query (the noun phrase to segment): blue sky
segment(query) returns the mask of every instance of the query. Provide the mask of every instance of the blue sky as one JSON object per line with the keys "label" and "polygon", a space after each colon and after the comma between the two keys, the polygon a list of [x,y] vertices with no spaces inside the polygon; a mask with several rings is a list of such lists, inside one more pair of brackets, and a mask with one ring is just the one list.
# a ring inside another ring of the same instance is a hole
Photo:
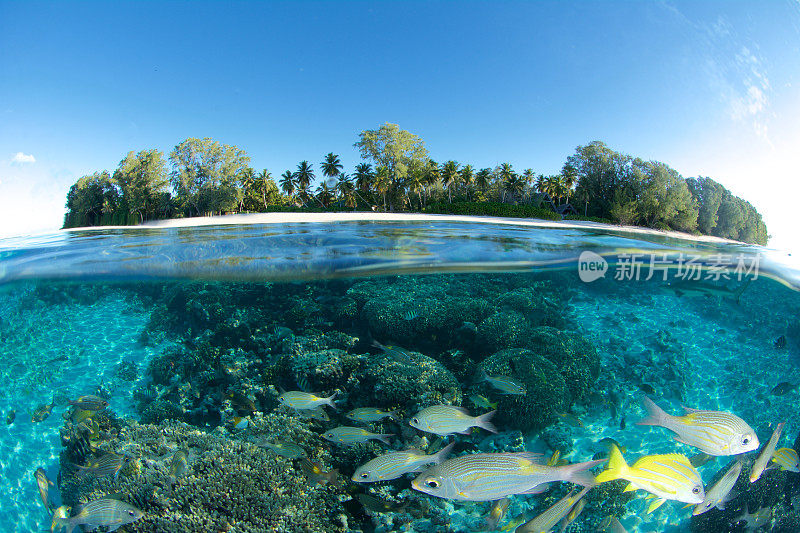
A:
{"label": "blue sky", "polygon": [[766,217],[774,245],[800,249],[795,210],[800,178],[800,2],[790,0],[766,2],[292,2],[74,3],[0,2],[0,235],[54,229],[61,223],[65,193],[78,176],[100,169],[113,169],[128,151],[154,147],[167,152],[183,138],[208,136],[247,149],[255,168],[268,168],[276,176],[305,158],[317,164],[328,151],[337,152],[349,171],[359,161],[353,145],[359,132],[391,121],[421,136],[436,161],[452,159],[482,167],[505,162],[541,173],[555,173],[576,146],[598,139],[621,151],[666,162],[686,176],[709,175],[752,202]]}

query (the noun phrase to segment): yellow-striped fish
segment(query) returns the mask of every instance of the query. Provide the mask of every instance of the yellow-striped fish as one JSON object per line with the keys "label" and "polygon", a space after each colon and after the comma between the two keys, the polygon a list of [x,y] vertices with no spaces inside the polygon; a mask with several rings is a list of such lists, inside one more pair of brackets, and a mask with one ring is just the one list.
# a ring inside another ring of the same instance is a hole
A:
{"label": "yellow-striped fish", "polygon": [[326,405],[332,407],[335,411],[337,408],[333,401],[337,395],[338,391],[328,397],[322,397],[312,393],[308,393],[300,391],[288,391],[283,393],[277,398],[281,404],[286,405],[296,410],[310,410],[320,406]]}
{"label": "yellow-striped fish", "polygon": [[561,466],[567,464],[567,461],[560,458],[560,450],[556,449],[548,460],[546,464],[549,466]]}
{"label": "yellow-striped fish", "polygon": [[559,528],[559,532],[562,533],[578,518],[584,509],[586,502],[586,498],[582,498],[575,503],[575,504],[564,519],[563,519]]}
{"label": "yellow-striped fish", "polygon": [[484,531],[496,531],[500,522],[504,517],[507,511],[510,502],[509,498],[506,497],[494,503],[486,517],[484,518],[481,530]]}
{"label": "yellow-striped fish", "polygon": [[792,448],[780,448],[774,452],[774,454],[771,460],[780,466],[782,470],[794,472],[800,472],[800,459],[796,450]]}
{"label": "yellow-striped fish", "polygon": [[61,529],[61,524],[63,520],[68,518],[71,507],[63,505],[54,510],[51,519],[51,527],[50,531],[52,533],[57,529],[55,528]]}
{"label": "yellow-striped fish", "polygon": [[55,484],[48,478],[44,469],[40,467],[36,469],[34,474],[42,503],[49,510],[51,507],[48,497],[49,487]]}
{"label": "yellow-striped fish", "polygon": [[79,513],[71,518],[57,518],[57,526],[66,527],[66,533],[71,533],[76,526],[83,525],[89,530],[95,529],[99,526],[109,526],[110,530],[115,530],[121,526],[132,523],[140,519],[143,515],[142,511],[126,503],[112,499],[98,499],[83,505]]}
{"label": "yellow-striped fish", "polygon": [[443,436],[455,433],[469,434],[472,427],[479,427],[496,434],[497,430],[490,420],[497,411],[492,411],[476,417],[470,416],[468,411],[461,407],[446,405],[435,405],[426,408],[417,413],[409,422],[411,426],[419,430]]}
{"label": "yellow-striped fish", "polygon": [[696,506],[693,511],[693,515],[697,515],[702,514],[714,507],[723,510],[728,499],[729,494],[739,478],[742,468],[742,462],[736,461],[728,470],[706,493],[704,501]]}
{"label": "yellow-striped fish", "polygon": [[585,487],[578,493],[571,492],[542,513],[519,527],[515,531],[515,533],[547,533],[563,518],[568,514],[573,507],[592,487]]}
{"label": "yellow-striped fish", "polygon": [[773,454],[781,435],[784,423],[778,423],[770,439],[754,463],[749,478],[750,482],[752,483],[758,480],[761,476]]}
{"label": "yellow-striped fish", "polygon": [[477,407],[488,409],[493,409],[493,410],[497,408],[498,402],[492,402],[484,396],[479,394],[474,394],[469,396],[469,400]]}
{"label": "yellow-striped fish", "polygon": [[514,395],[526,395],[526,390],[524,386],[509,376],[499,375],[489,375],[485,370],[481,370],[481,376],[478,382],[488,382],[491,386],[505,394]]}
{"label": "yellow-striped fish", "polygon": [[90,474],[97,478],[109,475],[114,475],[115,480],[125,461],[125,457],[111,452],[108,452],[96,458],[89,459],[86,466],[74,465],[80,471],[79,478],[83,478],[85,475]]}
{"label": "yellow-striped fish", "polygon": [[686,414],[682,416],[673,416],[666,413],[651,400],[644,396],[644,405],[648,413],[648,417],[638,422],[637,425],[648,425],[664,427],[676,434],[675,440],[688,445],[693,446],[710,455],[719,456],[736,455],[757,449],[759,445],[758,439],[753,429],[739,417],[727,412],[697,410],[684,407]]}
{"label": "yellow-striped fish", "polygon": [[385,444],[389,444],[389,438],[395,434],[380,434],[372,433],[362,428],[343,426],[339,426],[323,433],[321,436],[328,441],[339,444],[350,445],[366,442],[369,440],[379,440]]}
{"label": "yellow-striped fish", "polygon": [[350,419],[359,422],[376,422],[388,417],[394,420],[398,420],[399,418],[396,411],[385,411],[378,408],[367,407],[350,410],[345,416]]}
{"label": "yellow-striped fish", "polygon": [[407,473],[420,471],[429,464],[438,464],[447,458],[456,443],[451,443],[435,454],[427,455],[417,450],[410,450],[385,454],[377,457],[357,468],[351,479],[356,482],[364,483],[391,480],[396,479]]}
{"label": "yellow-striped fish", "polygon": [[678,454],[650,455],[640,458],[630,467],[625,461],[621,453],[617,447],[612,445],[608,468],[597,476],[596,481],[601,483],[617,479],[624,479],[630,482],[624,492],[641,489],[651,493],[658,498],[649,506],[647,513],[651,512],[668,500],[675,500],[686,503],[698,504],[704,501],[705,493],[700,475],[685,456]]}
{"label": "yellow-striped fish", "polygon": [[539,463],[542,455],[526,452],[519,453],[489,453],[465,455],[448,460],[420,474],[412,483],[412,488],[434,496],[449,499],[472,501],[493,501],[515,494],[536,494],[545,491],[551,482],[566,481],[586,486],[596,485],[594,478],[588,470],[604,462],[604,460],[581,463],[558,467],[550,467]]}

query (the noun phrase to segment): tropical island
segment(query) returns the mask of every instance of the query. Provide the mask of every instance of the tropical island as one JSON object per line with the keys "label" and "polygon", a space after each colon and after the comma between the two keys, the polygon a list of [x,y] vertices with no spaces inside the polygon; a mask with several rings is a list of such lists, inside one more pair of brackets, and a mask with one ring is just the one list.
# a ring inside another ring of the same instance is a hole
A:
{"label": "tropical island", "polygon": [[406,212],[536,218],[551,220],[586,220],[700,234],[763,245],[769,240],[766,226],[756,208],[709,177],[686,178],[663,162],[648,161],[613,150],[599,140],[580,146],[567,159],[558,175],[536,174],[530,167],[519,172],[507,163],[480,169],[451,160],[439,164],[431,158],[421,138],[388,122],[377,129],[360,131],[356,144],[363,161],[347,174],[337,154],[330,152],[320,161],[318,176],[313,163],[305,160],[275,179],[269,170],[252,169],[247,152],[238,146],[222,144],[210,138],[189,138],[176,145],[167,157],[156,148],[127,153],[114,171],[104,170],[80,177],[68,192],[64,228],[105,225],[134,225],[150,220],[241,213],[302,211],[306,212],[365,211]]}

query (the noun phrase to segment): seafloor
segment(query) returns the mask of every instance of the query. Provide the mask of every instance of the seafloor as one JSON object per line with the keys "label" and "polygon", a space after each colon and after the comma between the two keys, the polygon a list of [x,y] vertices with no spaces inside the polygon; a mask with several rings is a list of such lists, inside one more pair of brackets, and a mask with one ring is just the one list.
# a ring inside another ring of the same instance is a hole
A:
{"label": "seafloor", "polygon": [[[464,405],[476,414],[486,411],[469,398],[478,392],[497,404],[498,436],[481,431],[455,436],[457,454],[485,451],[558,451],[572,463],[607,452],[600,440],[609,436],[627,448],[628,462],[642,454],[678,452],[691,455],[697,451],[674,441],[666,430],[634,425],[641,416],[640,397],[646,391],[670,413],[684,406],[732,411],[750,423],[766,443],[776,422],[787,421],[780,446],[798,448],[797,390],[778,396],[770,392],[780,382],[800,383],[800,295],[764,278],[750,284],[739,302],[715,296],[678,296],[657,282],[578,282],[572,273],[404,276],[308,283],[18,284],[0,292],[0,411],[17,416],[0,430],[3,530],[25,532],[50,529],[49,514],[40,501],[32,472],[41,465],[58,486],[50,490],[52,500],[74,506],[109,493],[142,509],[144,518],[118,531],[365,531],[479,531],[491,504],[449,502],[411,490],[408,478],[365,486],[348,481],[356,467],[386,450],[418,447],[435,451],[442,443],[409,427],[406,420],[420,408],[440,402]],[[767,507],[772,512],[761,531],[800,532],[800,474],[769,469],[756,484],[747,483],[748,463],[727,507],[691,519],[691,510],[670,501],[648,516],[642,493],[622,493],[623,482],[606,483],[588,493],[586,508],[567,532],[598,531],[603,517],[615,514],[629,531],[689,531],[717,533],[754,530],[752,514]],[[401,410],[404,420],[372,424],[372,432],[396,434],[389,446],[376,442],[341,448],[318,437],[335,425],[351,425],[341,414],[361,405]],[[339,414],[329,410],[330,421],[301,417],[276,403],[280,388],[330,393],[338,390]],[[299,460],[282,457],[259,445],[265,438],[297,443],[312,461],[342,474],[331,483],[316,483],[303,472]],[[501,529],[518,517],[536,515],[570,490],[565,483],[542,495],[513,497]],[[70,421],[68,399],[95,393],[111,402],[89,431]],[[82,464],[105,450],[128,458],[118,477],[77,476],[71,464]],[[527,396],[503,396],[475,378],[483,371],[511,376],[526,384]],[[707,486],[732,458],[719,458],[700,468]],[[175,472],[170,463],[177,450],[187,451],[187,472]],[[34,410],[54,400],[52,415],[37,424],[30,419]],[[385,352],[377,344],[403,347]]]}

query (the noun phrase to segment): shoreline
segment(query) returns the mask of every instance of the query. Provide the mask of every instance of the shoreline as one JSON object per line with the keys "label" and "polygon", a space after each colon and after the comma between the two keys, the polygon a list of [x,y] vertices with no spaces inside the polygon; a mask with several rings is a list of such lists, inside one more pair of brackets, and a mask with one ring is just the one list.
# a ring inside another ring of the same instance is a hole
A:
{"label": "shoreline", "polygon": [[414,213],[337,212],[332,213],[273,212],[269,213],[238,214],[155,220],[132,226],[91,226],[60,229],[59,232],[83,231],[102,231],[112,229],[143,229],[193,227],[223,225],[352,222],[423,222],[427,221],[448,222],[474,222],[542,228],[577,229],[595,228],[636,235],[653,235],[689,241],[754,246],[743,242],[709,235],[697,235],[676,231],[667,231],[637,226],[613,225],[588,221],[555,221],[539,219],[462,215],[449,215]]}

